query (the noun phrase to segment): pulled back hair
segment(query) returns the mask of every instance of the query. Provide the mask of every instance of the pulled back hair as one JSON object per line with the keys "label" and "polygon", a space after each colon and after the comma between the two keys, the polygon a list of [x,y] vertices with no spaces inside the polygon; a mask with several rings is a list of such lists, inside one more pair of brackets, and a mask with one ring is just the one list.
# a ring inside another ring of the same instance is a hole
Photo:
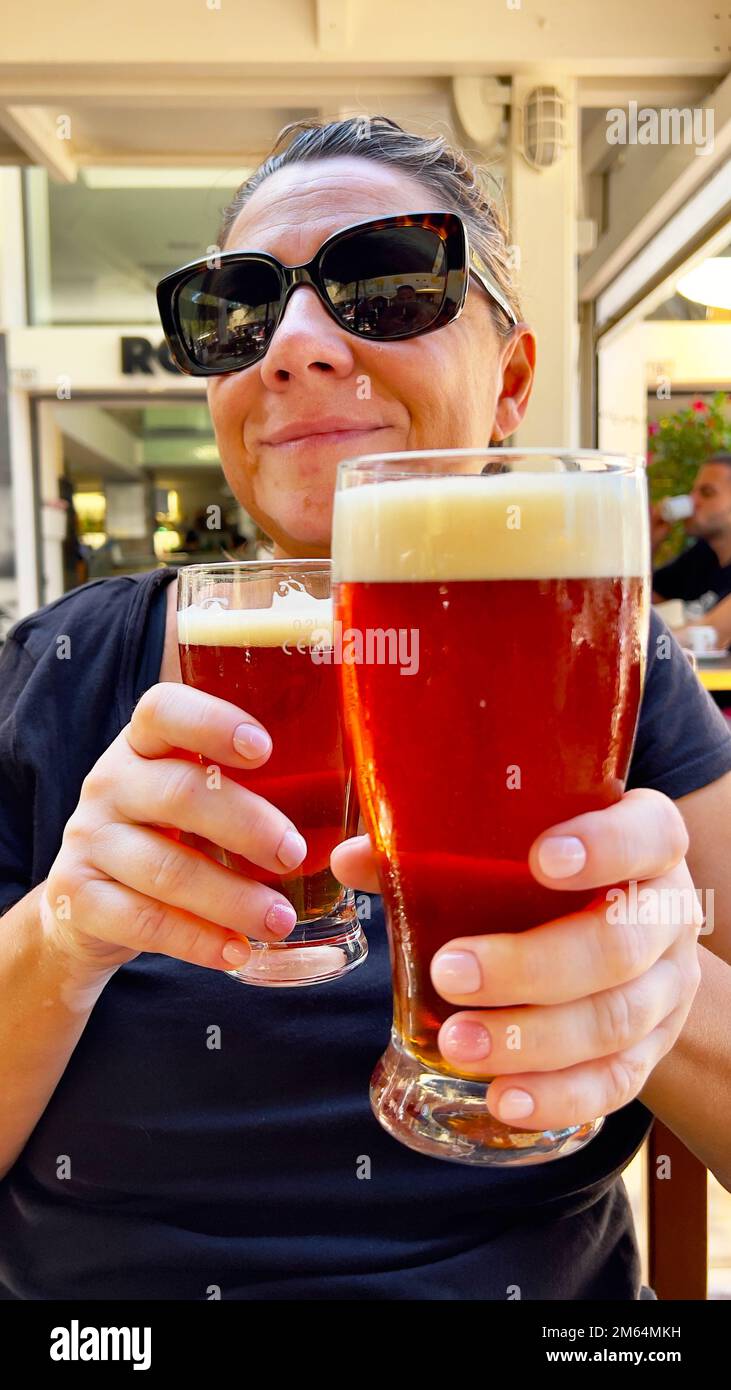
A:
{"label": "pulled back hair", "polygon": [[[240,186],[224,212],[216,244],[223,247],[234,221],[255,190],[272,174],[288,166],[345,155],[374,160],[416,178],[434,195],[439,210],[456,212],[462,217],[472,244],[520,321],[522,315],[512,269],[506,220],[480,178],[477,166],[442,136],[423,137],[405,130],[385,115],[357,116],[331,121],[302,120],[284,126],[268,156]],[[508,317],[494,301],[489,302],[495,327],[502,334],[513,328]]]}

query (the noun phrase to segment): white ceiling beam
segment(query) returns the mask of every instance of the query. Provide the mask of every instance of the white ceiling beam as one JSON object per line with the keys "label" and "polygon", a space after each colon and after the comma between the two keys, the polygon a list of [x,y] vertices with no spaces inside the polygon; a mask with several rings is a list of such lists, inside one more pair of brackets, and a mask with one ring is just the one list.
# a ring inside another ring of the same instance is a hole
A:
{"label": "white ceiling beam", "polygon": [[160,150],[154,152],[131,149],[121,152],[117,150],[110,152],[102,148],[78,148],[75,153],[80,168],[170,168],[213,168],[227,171],[233,168],[256,167],[270,154],[270,145],[265,148],[237,150],[234,157],[231,151],[189,150],[185,152]]}
{"label": "white ceiling beam", "polygon": [[271,75],[262,75],[261,65],[256,75],[226,73],[188,76],[183,72],[171,75],[170,69],[159,72],[120,74],[110,67],[94,73],[47,73],[41,78],[0,67],[0,104],[35,104],[62,108],[111,107],[159,108],[192,107],[239,109],[317,107],[340,100],[369,102],[371,98],[410,95],[428,97],[446,86],[448,79],[444,74],[410,75],[386,71],[380,76],[346,73],[338,75],[297,73],[285,77],[281,67]]}
{"label": "white ceiling beam", "polygon": [[662,76],[649,74],[630,78],[604,77],[586,77],[579,80],[578,87],[578,105],[584,109],[593,108],[604,109],[626,106],[630,100],[636,100],[639,106],[668,107],[703,103],[717,84],[717,79],[706,76]]}
{"label": "white ceiling beam", "polygon": [[596,249],[582,264],[579,274],[579,291],[582,301],[594,298],[728,157],[731,150],[731,73],[715,91],[705,106],[713,112],[713,148],[710,154],[699,156],[693,144],[679,144],[657,148],[644,146],[611,146],[620,156],[619,166],[613,174],[611,200],[615,213],[607,230],[600,239]]}
{"label": "white ceiling beam", "polygon": [[[149,69],[172,64],[193,76],[196,70],[239,66],[239,81],[259,71],[266,62],[272,75],[289,76],[315,67],[323,58],[350,63],[351,72],[387,71],[390,65],[410,63],[412,71],[525,73],[538,65],[576,76],[663,73],[722,74],[728,67],[728,5],[717,0],[695,0],[669,8],[666,0],[616,0],[605,14],[584,0],[540,0],[540,4],[477,3],[466,0],[398,0],[309,0],[278,0],[277,5],[221,3],[213,16],[203,2],[182,7],[179,0],[127,0],[124,6],[105,7],[104,22],[99,24],[99,0],[76,0],[61,13],[55,0],[4,0],[3,61],[27,67],[44,65],[67,68],[106,64],[110,55],[130,69],[137,63],[152,87],[156,74]],[[335,49],[318,48],[318,34],[327,41],[331,23],[335,24]],[[352,40],[346,53],[340,35],[350,22]]]}
{"label": "white ceiling beam", "polygon": [[70,148],[70,142],[62,138],[52,114],[41,107],[25,106],[8,106],[0,109],[0,124],[34,164],[44,167],[56,182],[75,183],[78,173],[78,166]]}

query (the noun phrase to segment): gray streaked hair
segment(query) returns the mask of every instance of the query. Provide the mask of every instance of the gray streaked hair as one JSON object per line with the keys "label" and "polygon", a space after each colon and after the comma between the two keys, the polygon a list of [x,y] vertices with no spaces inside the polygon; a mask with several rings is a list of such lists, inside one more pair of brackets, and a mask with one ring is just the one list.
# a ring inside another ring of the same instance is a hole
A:
{"label": "gray streaked hair", "polygon": [[[252,194],[272,173],[294,164],[344,156],[353,156],[374,160],[418,179],[438,200],[439,210],[456,212],[463,218],[471,243],[520,321],[522,315],[513,273],[506,220],[497,202],[490,196],[476,164],[441,135],[425,137],[407,131],[385,115],[351,117],[330,121],[304,120],[290,123],[282,129],[269,155],[238,188],[224,212],[216,244],[223,247],[234,221]],[[499,333],[506,333],[513,327],[508,317],[500,307],[491,300],[491,315]]]}

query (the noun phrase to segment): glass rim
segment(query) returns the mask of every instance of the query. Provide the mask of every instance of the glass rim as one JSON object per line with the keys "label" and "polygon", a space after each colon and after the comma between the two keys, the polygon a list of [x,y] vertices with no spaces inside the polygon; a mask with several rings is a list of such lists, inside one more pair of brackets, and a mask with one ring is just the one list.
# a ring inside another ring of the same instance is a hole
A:
{"label": "glass rim", "polygon": [[[398,472],[396,464],[422,459],[510,458],[536,459],[551,456],[561,459],[604,461],[604,466],[592,471],[596,474],[632,474],[646,471],[646,459],[644,455],[605,450],[551,446],[528,446],[524,448],[498,448],[491,446],[480,447],[408,450],[389,453],[374,453],[341,460],[338,465],[338,478],[349,473],[365,472],[380,467],[383,472]],[[493,475],[456,473],[444,469],[438,476],[473,477]],[[406,476],[418,473],[418,469],[402,470]]]}
{"label": "glass rim", "polygon": [[230,571],[235,572],[246,570],[256,571],[281,567],[291,569],[322,569],[331,568],[332,562],[330,558],[295,559],[291,560],[282,559],[211,562],[180,566],[177,571],[178,578],[194,573]]}

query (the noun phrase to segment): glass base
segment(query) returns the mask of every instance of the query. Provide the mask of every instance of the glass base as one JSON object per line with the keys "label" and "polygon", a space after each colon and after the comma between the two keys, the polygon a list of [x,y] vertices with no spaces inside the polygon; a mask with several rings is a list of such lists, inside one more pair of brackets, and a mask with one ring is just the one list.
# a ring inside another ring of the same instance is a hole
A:
{"label": "glass base", "polygon": [[345,899],[331,914],[296,924],[290,936],[281,942],[265,943],[248,938],[253,952],[244,966],[226,972],[229,978],[245,984],[274,987],[309,986],[334,980],[357,967],[368,957],[368,943],[356,913],[353,893],[350,889]]}
{"label": "glass base", "polygon": [[515,1128],[500,1122],[488,1111],[485,1100],[487,1083],[437,1073],[404,1049],[396,1034],[392,1033],[391,1042],[373,1072],[370,1088],[371,1105],[378,1121],[393,1137],[419,1153],[454,1162],[486,1166],[520,1166],[541,1163],[572,1154],[590,1142],[603,1124],[603,1117],[580,1126],[544,1132]]}

